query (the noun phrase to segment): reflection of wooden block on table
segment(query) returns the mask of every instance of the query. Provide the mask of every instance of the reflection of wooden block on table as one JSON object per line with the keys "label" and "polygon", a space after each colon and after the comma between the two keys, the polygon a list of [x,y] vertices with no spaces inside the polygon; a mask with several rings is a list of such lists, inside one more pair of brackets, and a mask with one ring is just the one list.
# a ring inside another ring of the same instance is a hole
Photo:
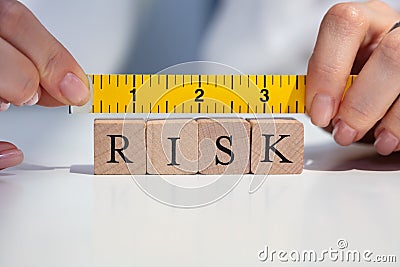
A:
{"label": "reflection of wooden block on table", "polygon": [[198,129],[196,121],[191,119],[172,119],[170,120],[151,120],[147,122],[147,173],[152,174],[192,174],[197,173],[198,167]]}
{"label": "reflection of wooden block on table", "polygon": [[96,119],[94,125],[94,170],[95,174],[146,174],[146,158],[145,135],[145,124],[144,120],[116,119]]}
{"label": "reflection of wooden block on table", "polygon": [[297,120],[288,118],[289,119],[270,119],[250,120],[252,131],[251,158],[251,172],[257,174],[297,174],[301,173],[303,169],[304,153],[304,131],[303,124]]}
{"label": "reflection of wooden block on table", "polygon": [[215,120],[211,119],[198,119],[199,135],[199,172],[202,174],[242,174],[249,173],[250,169],[250,124],[245,119],[219,119]]}

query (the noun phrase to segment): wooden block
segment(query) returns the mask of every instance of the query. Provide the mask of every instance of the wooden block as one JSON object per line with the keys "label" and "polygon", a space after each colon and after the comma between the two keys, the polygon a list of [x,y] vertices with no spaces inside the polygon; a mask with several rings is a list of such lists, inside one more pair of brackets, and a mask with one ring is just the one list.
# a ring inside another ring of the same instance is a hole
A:
{"label": "wooden block", "polygon": [[301,173],[303,169],[304,153],[304,128],[302,123],[294,119],[287,118],[289,119],[270,119],[250,120],[252,131],[251,154],[251,172],[255,174],[297,174]]}
{"label": "wooden block", "polygon": [[198,126],[196,121],[192,119],[173,119],[169,120],[151,120],[147,122],[147,174],[195,174],[198,170]]}
{"label": "wooden block", "polygon": [[94,170],[95,174],[146,174],[146,158],[145,135],[145,120],[115,119],[96,119],[94,123]]}
{"label": "wooden block", "polygon": [[242,174],[249,173],[250,169],[250,124],[246,120],[233,118],[234,119],[220,119],[216,120],[210,119],[198,119],[199,135],[199,172],[202,174]]}

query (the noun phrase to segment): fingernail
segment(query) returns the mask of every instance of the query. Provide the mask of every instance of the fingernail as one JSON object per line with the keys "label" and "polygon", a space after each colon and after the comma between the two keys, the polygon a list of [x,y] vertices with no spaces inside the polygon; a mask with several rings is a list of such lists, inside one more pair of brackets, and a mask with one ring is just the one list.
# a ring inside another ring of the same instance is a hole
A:
{"label": "fingernail", "polygon": [[3,112],[9,109],[10,105],[10,103],[0,102],[0,112]]}
{"label": "fingernail", "polygon": [[331,120],[333,115],[334,105],[334,99],[330,96],[326,94],[320,93],[316,94],[313,100],[311,108],[311,112],[310,112],[312,123],[320,127],[324,127],[328,126]]}
{"label": "fingernail", "polygon": [[0,169],[2,169],[14,166],[20,164],[23,160],[23,154],[21,150],[17,149],[10,149],[8,150],[0,151]]}
{"label": "fingernail", "polygon": [[79,105],[84,104],[84,103],[89,97],[89,91],[85,84],[74,74],[69,72],[64,77],[59,86],[60,90],[64,97],[74,105]]}
{"label": "fingernail", "polygon": [[395,136],[389,132],[385,130],[382,130],[380,134],[378,136],[374,144],[374,146],[377,152],[382,155],[386,156],[391,154],[396,149],[399,144],[399,139]]}
{"label": "fingernail", "polygon": [[24,105],[31,106],[35,105],[38,101],[39,99],[39,95],[37,91],[34,96],[28,101],[25,103],[24,104]]}
{"label": "fingernail", "polygon": [[357,131],[341,120],[338,120],[335,125],[332,133],[335,140],[339,145],[346,146],[351,144],[354,142],[357,135]]}

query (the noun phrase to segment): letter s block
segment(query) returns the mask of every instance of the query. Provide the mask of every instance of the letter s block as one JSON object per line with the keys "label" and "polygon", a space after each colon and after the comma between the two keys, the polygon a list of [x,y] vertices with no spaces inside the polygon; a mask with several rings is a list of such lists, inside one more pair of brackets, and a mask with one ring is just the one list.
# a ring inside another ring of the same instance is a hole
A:
{"label": "letter s block", "polygon": [[294,119],[288,118],[281,119],[277,118],[275,119],[254,119],[250,120],[252,131],[251,156],[251,172],[255,174],[297,174],[302,173],[304,161],[304,128],[302,123]]}
{"label": "letter s block", "polygon": [[94,174],[113,174],[117,175],[122,174],[146,174],[146,157],[145,134],[145,120],[117,119],[96,119],[94,123]]}
{"label": "letter s block", "polygon": [[225,119],[198,119],[199,139],[199,172],[202,174],[245,174],[250,172],[250,123],[243,119],[229,118]]}

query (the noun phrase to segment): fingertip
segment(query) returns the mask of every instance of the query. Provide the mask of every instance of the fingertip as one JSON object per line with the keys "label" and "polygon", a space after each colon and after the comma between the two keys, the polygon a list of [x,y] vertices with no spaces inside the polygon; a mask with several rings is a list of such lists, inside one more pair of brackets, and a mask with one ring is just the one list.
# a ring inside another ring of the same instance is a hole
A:
{"label": "fingertip", "polygon": [[333,97],[327,94],[321,93],[317,93],[314,97],[312,102],[311,107],[309,114],[311,118],[312,123],[317,126],[322,127],[327,127],[330,123],[331,120],[333,116],[334,111],[335,101]]}
{"label": "fingertip", "polygon": [[39,100],[41,95],[41,92],[40,85],[37,91],[32,97],[31,99],[24,103],[24,105],[28,106],[32,106],[37,104]]}
{"label": "fingertip", "polygon": [[0,151],[3,151],[11,149],[17,149],[17,147],[13,144],[8,142],[0,141]]}
{"label": "fingertip", "polygon": [[380,155],[387,156],[394,152],[398,146],[399,144],[399,139],[394,135],[388,131],[386,130],[382,130],[379,134],[375,141],[374,146],[376,150]]}
{"label": "fingertip", "polygon": [[335,123],[334,128],[332,134],[334,139],[339,145],[343,146],[347,146],[355,142],[356,140],[357,135],[357,131],[350,126],[345,122],[341,120],[339,120]]}
{"label": "fingertip", "polygon": [[10,103],[8,102],[4,102],[0,100],[0,112],[3,112],[9,109],[10,105]]}
{"label": "fingertip", "polygon": [[84,105],[90,99],[90,94],[88,84],[88,80],[86,76],[85,81],[83,81],[75,74],[71,72],[68,72],[61,81],[59,85],[60,90],[61,94],[70,102],[68,104],[79,106]]}
{"label": "fingertip", "polygon": [[4,142],[0,147],[0,170],[18,165],[23,162],[24,157],[23,152],[12,144],[4,145]]}

